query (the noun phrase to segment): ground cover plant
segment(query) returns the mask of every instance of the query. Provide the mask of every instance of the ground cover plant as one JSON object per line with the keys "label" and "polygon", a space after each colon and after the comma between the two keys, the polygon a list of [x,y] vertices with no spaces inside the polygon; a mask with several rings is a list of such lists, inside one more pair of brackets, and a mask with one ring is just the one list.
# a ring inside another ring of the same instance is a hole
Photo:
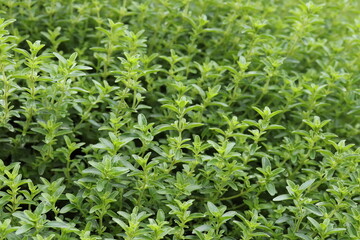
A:
{"label": "ground cover plant", "polygon": [[296,0],[196,0],[85,1],[81,0],[46,1],[42,0],[0,1],[0,239],[72,240],[121,239],[198,239],[202,240],[231,239],[360,239],[360,27],[360,2],[356,0],[318,0],[311,2]]}

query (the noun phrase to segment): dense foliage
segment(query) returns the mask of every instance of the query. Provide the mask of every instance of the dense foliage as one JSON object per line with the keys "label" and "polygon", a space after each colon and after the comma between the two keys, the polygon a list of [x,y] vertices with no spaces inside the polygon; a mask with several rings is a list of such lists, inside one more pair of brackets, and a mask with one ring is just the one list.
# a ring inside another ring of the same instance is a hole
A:
{"label": "dense foliage", "polygon": [[195,0],[100,0],[96,1],[72,0],[36,0],[16,1],[0,0],[0,239],[37,239],[83,240],[104,239],[198,239],[202,240],[225,239],[360,239],[360,17],[360,2],[356,0],[318,0],[311,2],[296,0]]}

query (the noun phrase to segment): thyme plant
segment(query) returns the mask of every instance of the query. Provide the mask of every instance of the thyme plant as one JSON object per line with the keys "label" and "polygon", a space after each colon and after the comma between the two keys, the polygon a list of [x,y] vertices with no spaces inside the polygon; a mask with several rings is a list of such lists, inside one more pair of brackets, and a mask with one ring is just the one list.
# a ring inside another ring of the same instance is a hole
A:
{"label": "thyme plant", "polygon": [[115,1],[54,0],[0,1],[0,239],[18,240],[125,239],[174,240],[189,239],[212,240],[289,239],[293,240],[360,239],[360,40],[360,2],[355,0],[288,0],[227,0],[153,0]]}

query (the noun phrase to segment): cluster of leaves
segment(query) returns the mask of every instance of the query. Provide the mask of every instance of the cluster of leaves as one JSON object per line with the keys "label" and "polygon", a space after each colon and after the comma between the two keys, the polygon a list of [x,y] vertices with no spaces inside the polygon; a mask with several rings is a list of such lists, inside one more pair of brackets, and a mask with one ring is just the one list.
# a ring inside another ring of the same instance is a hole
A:
{"label": "cluster of leaves", "polygon": [[0,1],[0,239],[70,240],[123,239],[198,239],[202,240],[269,239],[360,239],[360,61],[360,2],[355,0],[334,0],[306,2],[299,0],[228,0],[156,0],[116,1],[52,0]]}

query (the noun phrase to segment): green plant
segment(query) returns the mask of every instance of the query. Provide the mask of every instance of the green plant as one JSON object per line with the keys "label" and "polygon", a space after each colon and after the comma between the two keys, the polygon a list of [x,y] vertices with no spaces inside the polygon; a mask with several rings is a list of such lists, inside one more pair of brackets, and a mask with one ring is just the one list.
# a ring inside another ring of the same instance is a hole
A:
{"label": "green plant", "polygon": [[360,239],[360,147],[360,90],[359,37],[360,33],[359,2],[350,0],[306,1],[261,0],[253,1],[185,0],[89,1],[77,0],[51,1],[0,1],[0,239],[58,239],[62,240],[129,239],[199,239],[203,240],[268,239]]}

